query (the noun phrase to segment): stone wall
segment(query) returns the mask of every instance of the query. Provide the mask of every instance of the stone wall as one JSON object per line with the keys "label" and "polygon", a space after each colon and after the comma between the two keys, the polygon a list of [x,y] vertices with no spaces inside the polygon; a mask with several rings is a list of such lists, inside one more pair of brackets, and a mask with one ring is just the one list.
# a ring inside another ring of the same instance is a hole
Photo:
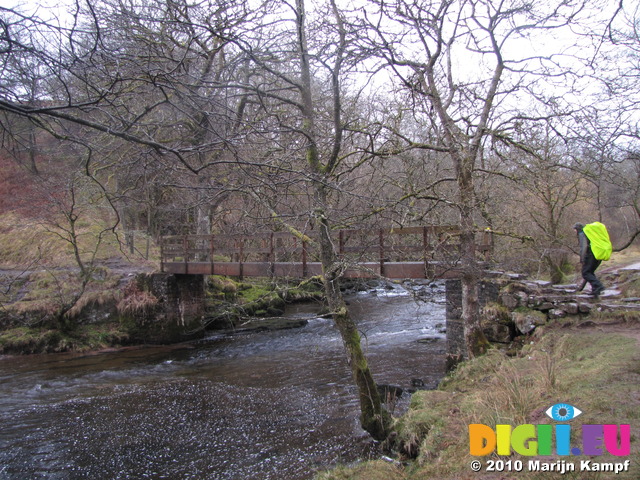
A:
{"label": "stone wall", "polygon": [[[447,343],[447,361],[448,365],[453,365],[462,359],[466,357],[466,346],[464,340],[464,334],[463,323],[461,319],[462,309],[462,287],[461,280],[458,279],[446,280],[446,321]],[[480,307],[483,307],[489,303],[498,301],[500,289],[499,284],[489,281],[484,281],[480,283],[479,296]]]}
{"label": "stone wall", "polygon": [[[553,286],[549,284],[537,282],[514,282],[502,288],[498,303],[508,311],[510,320],[513,324],[516,336],[530,333],[538,326],[544,325],[548,322],[570,316],[588,315],[594,305],[572,291]],[[491,339],[502,344],[512,339]],[[489,317],[484,320],[490,323],[493,318]]]}
{"label": "stone wall", "polygon": [[204,275],[153,273],[146,276],[148,280],[146,283],[150,292],[157,298],[168,316],[183,324],[191,318],[202,316],[204,312],[205,283],[204,285]]}
{"label": "stone wall", "polygon": [[[586,315],[591,311],[592,304],[572,291],[543,282],[528,282],[520,279],[514,280],[508,278],[482,282],[479,294],[483,330],[489,341],[501,344],[510,344],[516,337],[531,333],[536,327],[544,325],[548,322],[569,316]],[[446,284],[447,356],[447,362],[450,367],[466,357],[466,349],[461,314],[462,296],[460,280],[448,280]]]}

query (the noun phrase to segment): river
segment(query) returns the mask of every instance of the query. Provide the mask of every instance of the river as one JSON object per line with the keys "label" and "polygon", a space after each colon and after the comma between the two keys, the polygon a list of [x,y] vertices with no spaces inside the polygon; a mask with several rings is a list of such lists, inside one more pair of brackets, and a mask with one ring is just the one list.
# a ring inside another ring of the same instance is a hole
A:
{"label": "river", "polygon": [[[331,320],[318,317],[315,303],[289,306],[285,315],[309,320],[305,327],[285,330],[227,335],[214,334],[202,341],[181,345],[122,349],[114,352],[0,357],[0,479],[226,479],[295,480],[312,478],[315,473],[334,465],[378,455],[369,437],[359,428],[357,399],[339,336]],[[411,293],[397,286],[390,290],[382,288],[349,296],[350,309],[363,335],[363,344],[377,383],[410,387],[413,379],[418,379],[433,387],[444,373],[445,323],[444,285],[421,286],[429,301],[415,301]],[[394,407],[397,415],[406,407],[410,395],[405,394]]]}

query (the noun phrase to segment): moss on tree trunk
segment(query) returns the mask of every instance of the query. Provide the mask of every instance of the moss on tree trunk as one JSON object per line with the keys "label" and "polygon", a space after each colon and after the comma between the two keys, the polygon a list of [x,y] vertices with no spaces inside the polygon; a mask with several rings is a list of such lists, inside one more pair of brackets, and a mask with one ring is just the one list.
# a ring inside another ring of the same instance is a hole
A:
{"label": "moss on tree trunk", "polygon": [[350,314],[339,290],[339,279],[326,274],[325,279],[325,288],[329,305],[334,321],[340,332],[353,378],[358,389],[359,401],[361,413],[360,420],[362,428],[378,440],[384,440],[388,435],[392,420],[390,415],[383,406],[380,394],[369,367],[361,346],[361,338],[358,330]]}

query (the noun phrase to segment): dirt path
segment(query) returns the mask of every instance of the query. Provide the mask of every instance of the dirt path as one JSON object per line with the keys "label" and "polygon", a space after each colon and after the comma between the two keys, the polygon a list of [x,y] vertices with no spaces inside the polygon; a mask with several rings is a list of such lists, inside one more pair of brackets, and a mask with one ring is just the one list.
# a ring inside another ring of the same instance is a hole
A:
{"label": "dirt path", "polygon": [[638,342],[638,349],[640,353],[640,324],[613,324],[609,325],[599,325],[595,328],[604,333],[609,333],[620,334],[628,337],[633,338]]}

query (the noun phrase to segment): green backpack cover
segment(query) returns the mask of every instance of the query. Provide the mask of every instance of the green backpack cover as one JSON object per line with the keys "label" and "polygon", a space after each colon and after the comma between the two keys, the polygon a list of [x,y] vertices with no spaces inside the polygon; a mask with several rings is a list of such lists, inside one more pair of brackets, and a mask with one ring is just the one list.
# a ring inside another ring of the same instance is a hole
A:
{"label": "green backpack cover", "polygon": [[591,249],[594,255],[597,260],[609,260],[612,252],[612,245],[610,241],[609,235],[605,225],[599,222],[594,222],[584,226],[583,231],[589,240],[591,245]]}

